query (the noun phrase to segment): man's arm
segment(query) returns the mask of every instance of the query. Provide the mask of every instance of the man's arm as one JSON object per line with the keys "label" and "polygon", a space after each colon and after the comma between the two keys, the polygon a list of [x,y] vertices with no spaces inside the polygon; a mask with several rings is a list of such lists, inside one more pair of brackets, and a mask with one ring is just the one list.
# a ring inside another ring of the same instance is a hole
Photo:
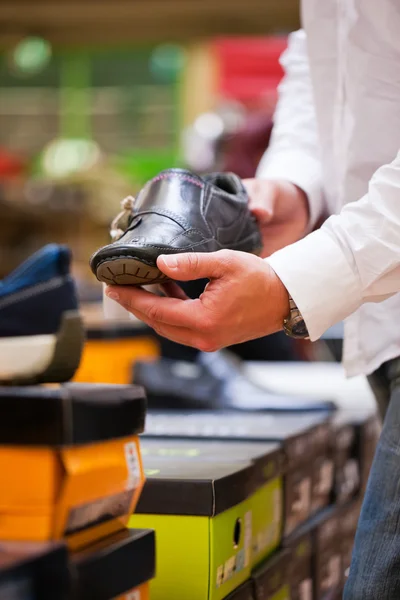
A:
{"label": "man's arm", "polygon": [[281,63],[285,71],[285,75],[279,87],[279,98],[274,117],[274,126],[270,144],[261,161],[257,171],[257,178],[272,180],[279,180],[291,182],[307,194],[309,205],[309,229],[310,231],[325,210],[322,189],[322,179],[316,118],[308,58],[306,33],[301,30],[289,35],[288,47],[281,58]]}
{"label": "man's arm", "polygon": [[330,217],[319,231],[314,232],[302,240],[275,253],[267,260],[296,302],[305,320],[312,340],[318,339],[329,327],[345,318],[366,302],[380,302],[400,291],[400,151],[393,162],[378,169],[370,181],[368,192],[363,198],[344,207],[339,215]]}

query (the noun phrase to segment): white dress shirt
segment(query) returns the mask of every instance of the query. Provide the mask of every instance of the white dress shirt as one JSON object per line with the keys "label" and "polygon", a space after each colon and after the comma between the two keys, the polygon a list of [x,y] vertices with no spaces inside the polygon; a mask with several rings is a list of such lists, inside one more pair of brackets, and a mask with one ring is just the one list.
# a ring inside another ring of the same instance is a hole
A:
{"label": "white dress shirt", "polygon": [[277,252],[267,259],[294,299],[305,320],[312,340],[316,340],[332,325],[345,319],[344,363],[348,374],[371,373],[384,362],[400,355],[400,27],[400,0],[302,0],[303,30],[290,35],[288,49],[281,58],[286,74],[281,84],[271,144],[259,165],[258,177],[290,180],[308,194],[310,206],[310,230],[320,216],[327,212],[332,215],[319,230],[311,233],[302,240]]}

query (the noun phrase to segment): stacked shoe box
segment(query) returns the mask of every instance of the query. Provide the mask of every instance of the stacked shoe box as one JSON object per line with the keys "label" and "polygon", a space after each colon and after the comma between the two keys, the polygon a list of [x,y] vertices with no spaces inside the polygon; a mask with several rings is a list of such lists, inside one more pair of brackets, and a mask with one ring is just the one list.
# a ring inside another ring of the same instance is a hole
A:
{"label": "stacked shoe box", "polygon": [[[337,412],[332,418],[331,455],[334,467],[334,483],[331,506],[320,511],[283,541],[283,548],[290,552],[291,559],[288,574],[291,600],[340,600],[349,570],[355,534],[361,507],[364,485],[369,472],[380,429],[378,416],[374,413],[361,407],[357,410]],[[268,559],[263,567],[267,569],[272,559]]]}
{"label": "stacked shoe box", "polygon": [[152,585],[152,598],[224,598],[250,577],[252,567],[275,549],[279,544],[283,523],[283,491],[282,478],[284,463],[283,453],[278,444],[264,443],[250,443],[245,446],[236,442],[219,443],[202,440],[144,440],[142,446],[147,481],[137,509],[130,522],[135,527],[154,527],[157,534],[157,554],[158,576]]}
{"label": "stacked shoe box", "polygon": [[338,504],[345,504],[365,490],[368,477],[380,431],[380,422],[376,413],[368,409],[361,408],[357,411],[339,410],[333,418],[332,455],[333,455],[335,479],[333,501]]}
{"label": "stacked shoe box", "polygon": [[66,545],[62,543],[27,543],[23,544],[16,542],[0,542],[0,600],[69,600],[71,589],[70,575],[68,561],[68,554]]}
{"label": "stacked shoe box", "polygon": [[[361,487],[356,473],[368,472],[376,441],[377,417],[361,409],[352,413],[310,412],[265,413],[211,412],[184,413],[150,412],[142,444],[144,465],[148,479],[136,513],[131,520],[132,525],[146,527],[153,522],[160,544],[158,550],[159,575],[152,585],[153,597],[157,599],[172,595],[177,598],[229,598],[237,592],[261,600],[322,600],[340,598],[349,566],[355,530],[359,514]],[[191,514],[184,513],[190,502],[203,496],[208,485],[208,509],[191,510]],[[202,547],[193,524],[199,524],[201,516],[207,516],[208,528]],[[250,568],[244,567],[247,547],[251,538]],[[270,499],[261,495],[262,482],[270,492]],[[243,511],[247,495],[252,518]],[[218,519],[226,516],[225,527],[219,527]],[[199,570],[199,556],[208,557],[204,562]],[[180,570],[172,569],[176,561],[183,566]],[[247,589],[243,582],[250,576],[251,583]],[[254,492],[255,481],[261,486],[258,492]],[[279,536],[272,535],[281,524]],[[251,534],[245,529],[251,521]],[[223,503],[229,493],[230,504]],[[223,547],[226,555],[216,553]],[[263,504],[256,503],[263,496]]]}
{"label": "stacked shoe box", "polygon": [[[66,384],[54,387],[33,386],[0,388],[0,502],[2,513],[0,524],[0,540],[7,540],[0,548],[11,554],[11,561],[0,563],[0,580],[13,578],[14,558],[31,552],[32,546],[46,548],[49,541],[65,542],[69,550],[70,594],[59,597],[111,600],[135,591],[133,598],[148,599],[147,581],[154,575],[154,533],[150,531],[135,532],[126,530],[127,522],[139,499],[144,481],[138,434],[144,429],[146,401],[143,389],[135,386]],[[11,540],[18,550],[10,551],[8,544]],[[40,600],[46,596],[37,593],[34,598]],[[102,578],[109,582],[100,585]]]}
{"label": "stacked shoe box", "polygon": [[155,561],[155,536],[153,530],[123,530],[90,546],[73,553],[71,558],[73,579],[72,584],[72,600],[86,600],[90,598],[94,600],[149,600],[149,580],[153,578]]}
{"label": "stacked shoe box", "polygon": [[[130,519],[133,526],[146,527],[153,523],[157,533],[158,545],[158,576],[152,588],[154,598],[162,598],[168,592],[178,598],[188,597],[189,591],[192,598],[224,598],[247,578],[255,567],[281,543],[282,539],[310,517],[312,513],[312,491],[315,474],[320,468],[320,456],[330,458],[330,419],[327,413],[293,415],[220,413],[199,412],[193,414],[149,413],[146,431],[147,435],[142,442],[147,482],[136,514]],[[223,531],[217,527],[218,514],[209,510],[210,537],[218,549],[224,547],[225,555],[215,555],[209,542],[205,543],[203,554],[210,548],[204,569],[203,588],[195,592],[190,587],[195,579],[188,566],[180,572],[167,567],[167,559],[181,561],[175,553],[178,547],[189,563],[198,565],[195,554],[189,557],[188,548],[192,546],[195,537],[184,518],[184,483],[196,498],[200,495],[200,481],[209,480],[209,503],[214,512],[224,493],[229,493],[230,505],[226,506],[227,526]],[[242,537],[238,546],[234,534],[236,521],[241,525]],[[250,559],[242,563],[243,548]],[[247,503],[249,515],[242,510]],[[263,462],[270,465],[261,469]],[[178,507],[177,496],[182,504]],[[225,489],[221,484],[225,480]]]}

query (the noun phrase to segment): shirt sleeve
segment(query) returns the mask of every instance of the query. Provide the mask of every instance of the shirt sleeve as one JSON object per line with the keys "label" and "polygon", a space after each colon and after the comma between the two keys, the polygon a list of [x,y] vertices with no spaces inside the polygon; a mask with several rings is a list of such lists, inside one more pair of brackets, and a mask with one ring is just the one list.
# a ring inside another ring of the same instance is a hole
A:
{"label": "shirt sleeve", "polygon": [[324,203],[322,189],[322,178],[316,118],[308,58],[306,34],[302,29],[289,35],[287,50],[283,54],[280,61],[286,73],[278,89],[278,102],[274,117],[274,126],[269,146],[261,160],[257,172],[257,178],[282,179],[292,182],[303,190],[308,196],[310,215],[310,221],[309,225],[310,231],[324,211]]}
{"label": "shirt sleeve", "polygon": [[310,234],[302,240],[277,252],[267,259],[293,298],[305,320],[312,341],[316,340],[331,326],[347,317],[365,302],[380,302],[400,292],[400,151],[393,162],[378,169],[369,183],[368,193],[358,201],[346,204],[339,215],[330,217],[320,229]]}

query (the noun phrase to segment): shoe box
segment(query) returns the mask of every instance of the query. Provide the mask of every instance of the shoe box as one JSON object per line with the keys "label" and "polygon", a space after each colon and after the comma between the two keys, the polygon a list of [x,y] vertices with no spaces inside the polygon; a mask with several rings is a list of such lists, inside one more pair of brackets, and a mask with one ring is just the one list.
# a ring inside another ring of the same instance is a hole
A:
{"label": "shoe box", "polygon": [[289,575],[291,558],[289,551],[281,551],[254,571],[252,576],[255,594],[255,600],[291,600]]}
{"label": "shoe box", "polygon": [[320,413],[283,414],[267,413],[256,414],[250,413],[226,412],[217,413],[202,411],[197,413],[185,413],[149,412],[147,419],[145,436],[163,438],[213,439],[223,441],[262,442],[271,441],[281,443],[285,454],[285,517],[284,536],[288,535],[309,518],[313,512],[312,501],[314,494],[319,497],[319,504],[313,508],[316,510],[330,499],[332,482],[333,468],[327,469],[328,482],[324,478],[324,486],[320,484],[321,472],[326,460],[331,461],[330,450],[330,416],[326,412]]}
{"label": "shoe box", "polygon": [[255,600],[253,585],[253,581],[248,581],[240,586],[230,594],[223,599],[225,600]]}
{"label": "shoe box", "polygon": [[335,474],[333,455],[329,450],[330,448],[330,434],[328,434],[318,455],[314,459],[312,467],[311,486],[311,506],[310,513],[311,515],[315,514],[322,509],[328,506],[331,502],[334,485],[334,472]]}
{"label": "shoe box", "polygon": [[332,442],[332,449],[334,464],[334,478],[333,501],[337,504],[345,504],[359,492],[360,486],[360,462],[356,447],[356,427],[354,426],[353,419],[346,411],[338,411],[334,416],[332,422],[333,431]]}
{"label": "shoe box", "polygon": [[342,559],[342,572],[343,578],[342,582],[344,587],[347,578],[349,569],[350,567],[355,535],[361,508],[362,500],[357,498],[343,507],[339,513],[340,537],[340,544]]}
{"label": "shoe box", "polygon": [[[167,597],[183,600],[189,597],[193,600],[222,600],[249,579],[253,565],[274,550],[280,542],[282,529],[282,504],[283,492],[281,468],[282,454],[278,445],[255,444],[253,449],[247,451],[248,459],[234,460],[240,453],[239,443],[213,444],[207,449],[207,442],[193,439],[187,447],[163,446],[164,439],[159,441],[163,456],[147,453],[149,447],[143,439],[145,472],[147,479],[136,512],[129,521],[131,527],[154,528],[157,536],[157,577],[151,585],[151,597],[155,600],[162,600]],[[181,458],[176,458],[179,451]]]}
{"label": "shoe box", "polygon": [[136,386],[67,384],[62,386],[0,387],[0,504],[3,512],[0,521],[0,539],[39,541],[66,539],[70,548],[74,549],[123,528],[135,507],[144,483],[138,436],[144,427],[146,401],[143,389]]}
{"label": "shoe box", "polygon": [[201,440],[189,440],[153,439],[144,437],[141,441],[141,449],[145,467],[148,461],[155,462],[165,460],[169,462],[186,462],[210,464],[216,461],[237,466],[251,464],[253,468],[251,473],[252,483],[256,491],[251,497],[252,511],[252,535],[251,566],[262,560],[281,539],[283,520],[283,492],[282,477],[284,472],[285,458],[281,444],[271,442],[228,442]]}
{"label": "shoe box", "polygon": [[337,504],[346,504],[361,491],[364,493],[380,432],[379,416],[369,410],[361,410],[356,411],[340,410],[333,416],[332,423],[333,427],[332,446],[334,461],[334,486],[333,501]]}
{"label": "shoe box", "polygon": [[311,521],[308,526],[310,528],[312,537],[312,553],[314,600],[330,600],[342,592],[343,582],[342,554],[339,512],[337,506],[326,509]]}
{"label": "shoe box", "polygon": [[148,328],[129,320],[123,321],[105,321],[101,319],[96,320],[88,316],[86,331],[86,340],[79,368],[74,378],[74,382],[85,383],[93,383],[104,382],[112,384],[131,384],[132,363],[137,359],[156,359],[159,353],[159,347],[152,331]]}
{"label": "shoe box", "polygon": [[83,549],[71,553],[72,592],[70,600],[149,600],[149,582],[155,575],[155,535],[153,530],[131,530],[119,531]]}
{"label": "shoe box", "polygon": [[289,574],[290,596],[290,600],[313,600],[313,542],[311,533],[309,529],[302,528],[295,532],[284,542],[284,548],[290,554]]}
{"label": "shoe box", "polygon": [[353,423],[356,429],[356,452],[359,457],[360,463],[360,478],[361,492],[364,493],[365,491],[376,448],[381,431],[381,421],[377,413],[369,411],[361,412],[361,411],[353,416]]}
{"label": "shoe box", "polygon": [[70,594],[70,578],[67,547],[61,543],[36,543],[0,542],[0,600],[69,600]]}

